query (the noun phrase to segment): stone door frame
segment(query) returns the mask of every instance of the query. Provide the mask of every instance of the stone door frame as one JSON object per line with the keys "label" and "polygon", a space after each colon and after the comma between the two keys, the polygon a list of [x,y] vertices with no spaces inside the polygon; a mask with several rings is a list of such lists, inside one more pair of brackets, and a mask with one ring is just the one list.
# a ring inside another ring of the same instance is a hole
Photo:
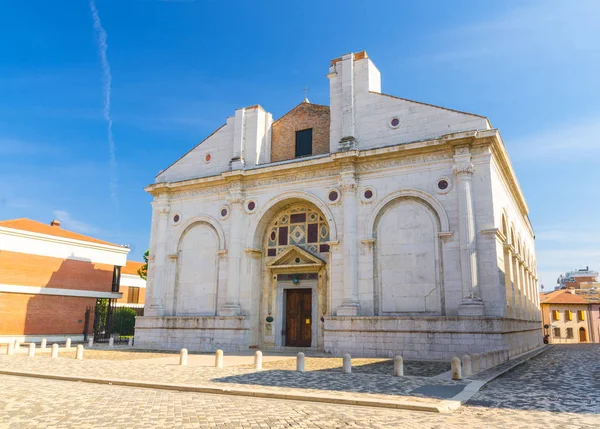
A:
{"label": "stone door frame", "polygon": [[[323,343],[323,327],[319,317],[326,314],[327,295],[326,290],[326,262],[320,258],[300,247],[292,245],[279,255],[266,263],[266,269],[268,281],[266,285],[266,298],[267,307],[261,310],[261,319],[260,323],[264,323],[262,317],[270,316],[274,319],[272,323],[274,331],[274,348],[286,350],[284,339],[285,333],[285,302],[284,298],[285,290],[291,289],[308,288],[312,289],[312,303],[311,316],[312,320],[311,335],[311,348],[318,349],[319,342]],[[318,278],[300,280],[299,284],[295,285],[292,280],[277,281],[278,274],[316,274]],[[260,342],[264,344],[264,331]]]}

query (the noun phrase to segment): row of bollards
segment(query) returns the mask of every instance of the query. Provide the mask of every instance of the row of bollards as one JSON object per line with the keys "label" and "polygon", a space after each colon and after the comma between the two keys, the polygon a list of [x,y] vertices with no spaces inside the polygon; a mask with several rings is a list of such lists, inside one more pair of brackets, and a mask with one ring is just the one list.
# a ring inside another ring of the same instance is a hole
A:
{"label": "row of bollards", "polygon": [[[394,359],[394,376],[404,376],[403,358],[397,355]],[[301,372],[305,372],[305,355],[303,352],[299,352],[296,357],[296,371]],[[352,371],[351,358],[350,354],[347,353],[343,355],[343,373],[350,374]],[[256,351],[254,355],[254,368],[257,370],[262,370],[263,358],[263,353],[260,351]],[[215,354],[215,368],[223,368],[224,362],[224,355],[223,350],[218,349]],[[188,351],[185,347],[180,350],[179,361],[179,366],[186,366],[188,362]]]}
{"label": "row of bollards", "polygon": [[[21,340],[16,340],[7,344],[7,355],[13,355],[19,352],[21,347]],[[28,356],[35,356],[35,343],[29,343]],[[40,350],[45,350],[47,347],[47,339],[43,338],[40,343]],[[66,338],[64,349],[70,349],[72,342],[71,338]],[[93,338],[88,338],[88,348],[92,348],[94,343]],[[114,347],[114,338],[109,338],[108,347]],[[128,338],[128,346],[131,347],[133,346],[133,338]],[[32,352],[32,345],[34,350]]]}
{"label": "row of bollards", "polygon": [[451,361],[452,379],[457,380],[473,375],[501,364],[509,360],[509,353],[508,349],[502,349],[480,354],[476,353],[472,355],[465,354],[462,358],[457,357],[453,357]]}

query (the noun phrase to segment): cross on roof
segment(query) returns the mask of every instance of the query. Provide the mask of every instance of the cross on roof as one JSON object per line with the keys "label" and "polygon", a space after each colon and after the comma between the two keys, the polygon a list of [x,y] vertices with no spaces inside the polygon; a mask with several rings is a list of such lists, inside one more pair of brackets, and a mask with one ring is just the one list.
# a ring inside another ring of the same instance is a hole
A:
{"label": "cross on roof", "polygon": [[303,90],[302,90],[304,93],[304,98],[306,99],[309,97],[307,97],[309,89],[309,88],[305,86]]}

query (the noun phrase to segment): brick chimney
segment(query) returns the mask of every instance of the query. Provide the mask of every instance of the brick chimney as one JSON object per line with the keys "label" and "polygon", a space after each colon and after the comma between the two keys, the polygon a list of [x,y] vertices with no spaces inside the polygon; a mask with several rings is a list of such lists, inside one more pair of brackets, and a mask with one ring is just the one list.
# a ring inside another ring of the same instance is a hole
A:
{"label": "brick chimney", "polygon": [[54,227],[60,228],[60,221],[55,219],[50,222],[50,225]]}

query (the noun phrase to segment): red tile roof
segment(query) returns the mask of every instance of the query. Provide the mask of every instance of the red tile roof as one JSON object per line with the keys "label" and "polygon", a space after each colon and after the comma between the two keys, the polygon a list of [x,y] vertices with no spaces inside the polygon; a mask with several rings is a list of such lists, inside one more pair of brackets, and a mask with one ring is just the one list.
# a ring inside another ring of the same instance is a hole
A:
{"label": "red tile roof", "polygon": [[24,218],[0,221],[0,227],[3,227],[20,230],[53,236],[83,241],[101,244],[121,247],[119,245],[104,241],[63,229],[59,226],[53,226],[29,219]]}
{"label": "red tile roof", "polygon": [[578,289],[568,290],[564,289],[540,294],[541,304],[585,304],[600,303],[600,290],[596,289]]}
{"label": "red tile roof", "polygon": [[138,275],[137,271],[140,268],[145,264],[144,262],[128,261],[127,260],[126,266],[121,269],[121,274]]}

